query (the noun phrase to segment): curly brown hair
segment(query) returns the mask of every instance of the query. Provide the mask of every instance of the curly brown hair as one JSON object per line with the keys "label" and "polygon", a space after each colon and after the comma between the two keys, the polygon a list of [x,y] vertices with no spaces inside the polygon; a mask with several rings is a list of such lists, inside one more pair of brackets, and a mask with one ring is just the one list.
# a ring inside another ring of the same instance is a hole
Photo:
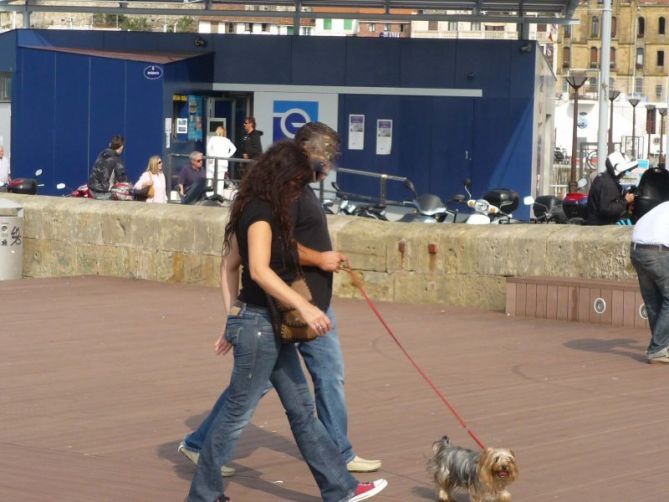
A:
{"label": "curly brown hair", "polygon": [[271,146],[257,161],[245,175],[242,179],[239,189],[231,208],[230,218],[225,228],[223,251],[224,255],[230,248],[230,241],[244,209],[251,200],[257,199],[269,202],[276,218],[281,232],[280,239],[287,246],[294,246],[292,235],[293,224],[288,211],[290,206],[299,196],[305,186],[313,180],[313,172],[307,155],[303,149],[292,141],[280,141]]}

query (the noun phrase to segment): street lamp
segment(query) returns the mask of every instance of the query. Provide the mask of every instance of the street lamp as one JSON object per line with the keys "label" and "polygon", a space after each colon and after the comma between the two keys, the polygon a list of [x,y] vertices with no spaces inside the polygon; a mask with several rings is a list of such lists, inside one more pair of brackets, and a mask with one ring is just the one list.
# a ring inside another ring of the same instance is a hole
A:
{"label": "street lamp", "polygon": [[586,83],[587,79],[586,75],[580,71],[569,75],[566,79],[567,82],[574,91],[573,120],[572,143],[570,178],[569,182],[568,191],[574,193],[577,189],[576,170],[577,148],[577,134],[578,112],[578,93],[580,88]]}
{"label": "street lamp", "polygon": [[609,93],[608,98],[611,102],[610,107],[609,131],[608,138],[608,153],[612,153],[614,151],[613,140],[613,103],[616,98],[620,95],[620,91],[614,90],[610,90]]}
{"label": "street lamp", "polygon": [[636,146],[635,129],[636,107],[641,100],[638,98],[629,98],[628,100],[629,104],[633,106],[633,112],[632,135],[632,158],[636,160]]}
{"label": "street lamp", "polygon": [[660,115],[660,148],[659,152],[658,163],[663,162],[663,137],[665,130],[665,118],[667,114],[667,107],[658,107],[658,111]]}
{"label": "street lamp", "polygon": [[646,107],[646,132],[648,137],[647,142],[647,153],[646,158],[650,159],[651,151],[651,134],[655,134],[656,130],[656,110],[655,105],[647,104]]}

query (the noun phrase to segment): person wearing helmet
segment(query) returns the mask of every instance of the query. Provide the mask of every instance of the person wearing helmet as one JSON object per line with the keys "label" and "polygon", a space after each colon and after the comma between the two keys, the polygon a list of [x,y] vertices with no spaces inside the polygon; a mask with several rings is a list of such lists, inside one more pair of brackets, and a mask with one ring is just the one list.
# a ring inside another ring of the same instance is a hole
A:
{"label": "person wearing helmet", "polygon": [[638,166],[638,161],[629,161],[623,153],[613,152],[606,158],[606,171],[599,174],[593,180],[588,196],[588,215],[586,221],[586,225],[602,225],[615,224],[627,210],[628,205],[633,203],[635,197],[633,193],[623,195],[621,185],[619,181],[624,173]]}

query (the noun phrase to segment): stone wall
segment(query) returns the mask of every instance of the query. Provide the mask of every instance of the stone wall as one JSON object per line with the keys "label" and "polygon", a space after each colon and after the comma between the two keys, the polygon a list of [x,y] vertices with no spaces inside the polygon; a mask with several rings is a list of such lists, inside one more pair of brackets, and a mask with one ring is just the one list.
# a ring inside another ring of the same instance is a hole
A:
{"label": "stone wall", "polygon": [[[629,262],[630,228],[621,226],[593,227],[524,224],[478,226],[438,224],[431,225],[383,222],[356,217],[328,216],[334,247],[348,255],[353,268],[359,271],[369,296],[377,300],[416,303],[438,303],[501,310],[505,308],[505,278],[509,276],[540,276],[631,280],[637,277]],[[86,199],[0,194],[23,205],[25,211],[24,234],[24,277],[45,277],[87,275],[100,275],[218,286],[223,231],[228,213],[227,209],[172,205],[155,205],[136,202],[111,202]],[[335,294],[341,297],[359,297],[345,272],[336,275]]]}

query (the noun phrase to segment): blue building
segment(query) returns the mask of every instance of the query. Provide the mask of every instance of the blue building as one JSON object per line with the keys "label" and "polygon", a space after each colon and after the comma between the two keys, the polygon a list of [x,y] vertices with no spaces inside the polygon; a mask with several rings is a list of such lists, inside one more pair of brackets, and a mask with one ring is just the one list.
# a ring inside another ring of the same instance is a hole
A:
{"label": "blue building", "polygon": [[[124,134],[127,144],[124,156],[131,179],[138,178],[150,155],[203,151],[207,136],[224,122],[233,141],[241,136],[244,116],[255,115],[265,147],[280,138],[289,137],[306,120],[320,120],[336,128],[342,137],[342,167],[410,177],[420,192],[433,192],[445,199],[462,190],[462,179],[472,178],[475,196],[492,187],[510,187],[522,195],[531,193],[552,159],[552,99],[555,79],[535,43],[524,41],[399,39],[187,34],[37,30],[18,30],[0,34],[0,72],[12,72],[11,154],[14,175],[28,175],[39,167],[45,171],[45,193],[54,193],[57,181],[76,186],[85,181],[96,156],[114,134]],[[345,190],[377,195],[378,180],[342,174],[338,181]],[[408,198],[405,187],[388,185],[390,198]]]}

